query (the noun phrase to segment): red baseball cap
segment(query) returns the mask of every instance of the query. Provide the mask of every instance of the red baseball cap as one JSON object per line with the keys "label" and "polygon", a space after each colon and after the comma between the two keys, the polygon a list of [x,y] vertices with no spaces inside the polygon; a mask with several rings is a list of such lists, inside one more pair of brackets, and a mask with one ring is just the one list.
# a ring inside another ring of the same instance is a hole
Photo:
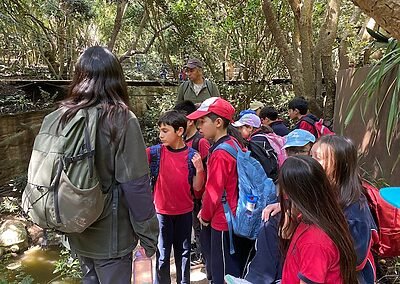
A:
{"label": "red baseball cap", "polygon": [[227,119],[232,122],[235,111],[234,107],[228,102],[225,100],[221,98],[217,97],[212,97],[205,100],[196,111],[186,117],[190,120],[196,120],[210,113],[213,113],[219,116]]}

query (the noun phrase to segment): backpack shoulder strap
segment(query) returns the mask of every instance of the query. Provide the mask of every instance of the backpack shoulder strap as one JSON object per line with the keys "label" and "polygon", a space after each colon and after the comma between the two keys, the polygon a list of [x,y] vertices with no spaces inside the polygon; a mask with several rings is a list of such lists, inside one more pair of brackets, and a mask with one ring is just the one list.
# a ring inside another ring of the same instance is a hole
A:
{"label": "backpack shoulder strap", "polygon": [[211,96],[212,96],[212,92],[211,92],[209,84],[210,84],[209,80],[207,79],[205,79],[205,84],[208,91],[210,95]]}
{"label": "backpack shoulder strap", "polygon": [[201,139],[202,138],[203,138],[201,134],[198,132],[197,131],[193,138],[192,148],[199,152],[199,143]]}
{"label": "backpack shoulder strap", "polygon": [[151,146],[150,149],[150,172],[151,182],[153,186],[154,186],[158,176],[159,172],[160,161],[161,155],[161,144],[156,144],[158,145]]}
{"label": "backpack shoulder strap", "polygon": [[[227,194],[225,188],[222,196],[221,201],[223,205],[224,214],[228,225],[229,235],[229,240],[230,254],[234,254],[235,250],[233,240],[233,218],[234,218],[231,210],[227,201]],[[240,148],[238,144],[234,141],[236,149],[232,146],[229,144],[224,142],[217,146],[215,150],[220,149],[225,151],[229,153],[235,160],[237,159],[237,155]]]}
{"label": "backpack shoulder strap", "polygon": [[236,150],[233,146],[232,146],[227,143],[224,142],[217,146],[215,150],[214,151],[219,149],[223,150],[227,152],[235,159],[237,158],[238,148],[239,147],[235,141]]}
{"label": "backpack shoulder strap", "polygon": [[183,96],[184,96],[188,89],[190,85],[190,80],[188,80],[184,83],[186,84],[184,87]]}
{"label": "backpack shoulder strap", "polygon": [[189,173],[188,177],[188,181],[190,186],[192,196],[194,197],[193,180],[195,175],[195,171],[196,171],[192,161],[192,159],[196,153],[196,150],[190,147],[188,149],[188,162],[187,160]]}
{"label": "backpack shoulder strap", "polygon": [[312,125],[313,127],[314,125],[317,121],[306,115],[307,116],[303,116],[300,120],[300,121],[304,121]]}

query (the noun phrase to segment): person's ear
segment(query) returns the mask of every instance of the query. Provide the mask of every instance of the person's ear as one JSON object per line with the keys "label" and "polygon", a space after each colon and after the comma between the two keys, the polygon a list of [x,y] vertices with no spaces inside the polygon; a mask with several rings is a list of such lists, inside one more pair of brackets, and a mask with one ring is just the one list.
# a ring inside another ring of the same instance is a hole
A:
{"label": "person's ear", "polygon": [[219,117],[215,119],[214,123],[217,128],[222,128],[224,124],[223,120]]}
{"label": "person's ear", "polygon": [[182,137],[183,136],[185,131],[183,127],[179,127],[177,131],[176,132],[178,136]]}
{"label": "person's ear", "polygon": [[188,120],[187,123],[188,126],[191,126],[195,124],[195,121],[193,120]]}

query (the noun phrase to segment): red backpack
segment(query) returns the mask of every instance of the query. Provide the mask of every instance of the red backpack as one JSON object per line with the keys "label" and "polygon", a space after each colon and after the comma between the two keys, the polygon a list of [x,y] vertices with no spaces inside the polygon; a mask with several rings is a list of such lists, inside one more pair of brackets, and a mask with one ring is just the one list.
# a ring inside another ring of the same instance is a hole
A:
{"label": "red backpack", "polygon": [[381,257],[391,257],[400,256],[400,210],[391,205],[382,199],[379,193],[379,190],[366,181],[363,181],[363,186],[365,190],[370,209],[378,228],[379,238],[379,242],[373,246],[373,250]]}
{"label": "red backpack", "polygon": [[313,119],[313,118],[309,116],[305,116],[300,119],[310,124],[315,128],[317,135],[316,139],[317,138],[327,135],[335,135],[335,134],[330,128],[327,124],[322,118],[318,120],[317,118]]}

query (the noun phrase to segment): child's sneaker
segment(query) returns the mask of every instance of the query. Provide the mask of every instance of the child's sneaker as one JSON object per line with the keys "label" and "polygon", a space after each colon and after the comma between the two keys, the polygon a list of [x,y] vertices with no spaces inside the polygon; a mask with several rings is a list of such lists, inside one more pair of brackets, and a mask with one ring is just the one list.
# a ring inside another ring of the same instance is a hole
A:
{"label": "child's sneaker", "polygon": [[229,275],[225,275],[224,279],[227,284],[250,284],[252,283],[244,279],[235,277],[231,275],[227,274]]}
{"label": "child's sneaker", "polygon": [[195,267],[200,266],[198,265],[202,265],[204,264],[203,259],[201,254],[196,253],[192,253],[191,256],[191,261],[190,263],[192,268]]}

